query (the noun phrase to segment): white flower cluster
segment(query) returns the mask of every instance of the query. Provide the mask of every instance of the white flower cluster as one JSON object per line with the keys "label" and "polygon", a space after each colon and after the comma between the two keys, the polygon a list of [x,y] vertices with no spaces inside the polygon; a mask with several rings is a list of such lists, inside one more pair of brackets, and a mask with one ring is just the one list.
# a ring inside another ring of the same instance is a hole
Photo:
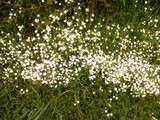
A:
{"label": "white flower cluster", "polygon": [[52,61],[47,60],[43,60],[43,62],[41,63],[36,63],[36,61],[32,60],[31,59],[30,64],[26,65],[28,64],[26,62],[25,64],[26,60],[22,65],[24,64],[23,68],[24,68],[21,74],[25,80],[26,79],[27,79],[35,81],[39,80],[40,81],[41,79],[42,83],[52,84],[49,82],[57,82],[53,79],[55,79],[55,63],[52,59]]}
{"label": "white flower cluster", "polygon": [[152,94],[159,95],[160,93],[160,80],[158,74],[159,73],[155,73],[155,68],[156,66],[150,64],[142,58],[137,56],[136,57],[134,53],[127,53],[123,56],[117,56],[119,57],[115,60],[112,60],[112,59],[105,64],[102,69],[102,75],[105,80],[105,83],[108,84],[111,82],[114,84],[116,84],[120,85],[120,86],[117,91],[118,93],[119,91],[126,92],[129,88],[132,93],[130,94],[134,94],[136,96],[145,96],[148,94]]}
{"label": "white flower cluster", "polygon": [[74,2],[74,0],[65,0],[65,3],[70,4]]}
{"label": "white flower cluster", "polygon": [[[37,14],[36,18],[32,24],[35,27],[39,25],[46,26],[41,30],[37,28],[34,32],[35,36],[29,36],[26,38],[22,38],[23,34],[24,25],[18,25],[17,40],[16,38],[10,39],[13,37],[11,33],[7,33],[1,32],[5,38],[0,38],[0,43],[2,52],[0,54],[0,62],[4,67],[4,76],[9,79],[13,73],[15,77],[19,72],[23,79],[28,80],[41,82],[42,84],[46,84],[52,87],[58,87],[58,85],[62,85],[66,86],[74,80],[85,70],[88,77],[86,80],[90,80],[94,84],[98,76],[100,76],[106,85],[111,83],[118,86],[118,88],[113,88],[118,92],[126,92],[128,89],[133,96],[159,95],[160,93],[160,69],[158,65],[154,65],[149,62],[150,58],[156,57],[160,53],[159,49],[156,49],[150,42],[146,41],[144,42],[141,37],[148,39],[157,41],[160,40],[160,31],[156,30],[153,34],[150,29],[145,28],[146,22],[142,22],[144,28],[135,28],[130,25],[123,27],[117,24],[108,25],[104,27],[99,23],[91,27],[94,20],[94,14],[92,14],[90,18],[80,20],[80,17],[75,17],[77,14],[70,19],[66,19],[63,21],[64,25],[60,25],[58,24],[68,11],[64,10],[56,15],[51,14],[48,18],[49,23],[43,24],[46,22],[41,20],[41,16]],[[157,18],[152,21],[150,20],[148,24],[153,27],[152,23],[158,23]],[[17,16],[12,13],[9,18],[14,17],[15,20]],[[157,29],[157,25],[153,28]]]}

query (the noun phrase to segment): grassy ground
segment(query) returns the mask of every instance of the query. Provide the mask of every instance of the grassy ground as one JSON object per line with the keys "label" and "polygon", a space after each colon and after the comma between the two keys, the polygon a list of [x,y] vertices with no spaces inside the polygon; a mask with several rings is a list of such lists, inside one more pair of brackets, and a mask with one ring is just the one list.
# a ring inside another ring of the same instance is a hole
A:
{"label": "grassy ground", "polygon": [[0,120],[159,120],[160,118],[160,28],[158,2],[154,5],[152,1],[141,1],[133,2],[131,6],[126,0],[110,3],[113,7],[107,7],[102,10],[96,9],[93,1],[89,1],[89,4],[84,5],[84,1],[79,2],[74,2],[70,0],[62,3],[53,3],[49,0],[44,2],[39,1],[34,3],[30,2],[27,3],[18,1],[13,4],[11,8],[7,8],[7,10],[2,12],[3,16],[0,26],[1,33],[0,38]]}

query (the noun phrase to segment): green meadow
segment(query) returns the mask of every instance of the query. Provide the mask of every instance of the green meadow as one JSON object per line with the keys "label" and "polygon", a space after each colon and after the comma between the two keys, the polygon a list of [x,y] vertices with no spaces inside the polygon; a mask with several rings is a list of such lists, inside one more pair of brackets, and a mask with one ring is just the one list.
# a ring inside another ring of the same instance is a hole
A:
{"label": "green meadow", "polygon": [[0,3],[0,120],[160,120],[160,0],[1,0]]}

